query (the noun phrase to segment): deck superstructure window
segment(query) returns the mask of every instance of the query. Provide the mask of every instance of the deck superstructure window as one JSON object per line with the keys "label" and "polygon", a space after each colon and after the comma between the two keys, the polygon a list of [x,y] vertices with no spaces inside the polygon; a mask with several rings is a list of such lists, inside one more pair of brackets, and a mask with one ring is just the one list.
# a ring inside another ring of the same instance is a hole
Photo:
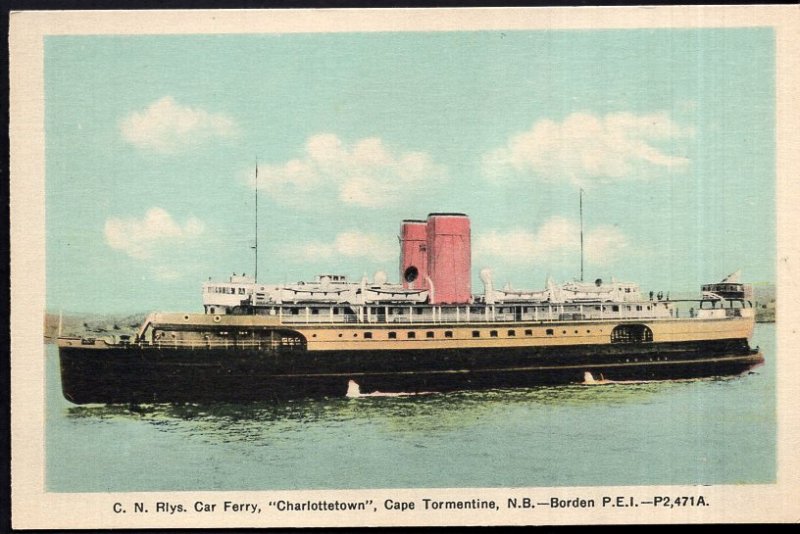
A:
{"label": "deck superstructure window", "polygon": [[653,341],[653,333],[651,329],[645,325],[639,324],[627,324],[623,325],[620,325],[614,328],[611,333],[611,343],[648,343]]}
{"label": "deck superstructure window", "polygon": [[546,329],[546,335],[552,336],[553,334],[554,336],[554,330],[552,329]]}
{"label": "deck superstructure window", "polygon": [[498,337],[498,331],[494,330],[491,330],[490,333],[490,337]]}
{"label": "deck superstructure window", "polygon": [[432,331],[427,331],[426,334],[426,338],[434,338],[434,332]]}
{"label": "deck superstructure window", "polygon": [[514,330],[509,330],[508,329],[507,334],[509,337],[513,337],[516,336],[516,331]]}
{"label": "deck superstructure window", "polygon": [[364,332],[364,336],[363,334],[364,339],[372,339],[372,332]]}
{"label": "deck superstructure window", "polygon": [[408,331],[410,332],[407,332],[407,337],[408,339],[412,339],[416,338],[416,332],[412,331]]}
{"label": "deck superstructure window", "polygon": [[396,332],[389,332],[388,334],[388,338],[391,339],[396,339],[397,335],[396,336]]}
{"label": "deck superstructure window", "polygon": [[315,308],[311,309],[311,314],[314,315],[318,315],[319,313],[319,309]]}
{"label": "deck superstructure window", "polygon": [[472,337],[476,338],[479,337],[480,337],[480,331],[476,330],[473,330],[472,333]]}
{"label": "deck superstructure window", "polygon": [[453,332],[451,331],[445,331],[444,333],[444,337],[447,338],[452,338],[453,336]]}
{"label": "deck superstructure window", "polygon": [[528,336],[532,336],[533,334],[532,330],[530,329],[526,329],[525,331],[525,335]]}

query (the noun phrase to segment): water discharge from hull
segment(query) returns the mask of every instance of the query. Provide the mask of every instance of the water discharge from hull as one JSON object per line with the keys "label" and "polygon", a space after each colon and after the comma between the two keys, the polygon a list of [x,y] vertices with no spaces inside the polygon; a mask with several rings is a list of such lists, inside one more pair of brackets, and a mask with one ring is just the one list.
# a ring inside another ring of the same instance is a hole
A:
{"label": "water discharge from hull", "polygon": [[374,391],[370,393],[361,393],[359,384],[353,380],[349,380],[346,396],[348,398],[375,397],[403,397],[407,396],[430,395],[436,393],[432,391],[412,392],[388,392]]}

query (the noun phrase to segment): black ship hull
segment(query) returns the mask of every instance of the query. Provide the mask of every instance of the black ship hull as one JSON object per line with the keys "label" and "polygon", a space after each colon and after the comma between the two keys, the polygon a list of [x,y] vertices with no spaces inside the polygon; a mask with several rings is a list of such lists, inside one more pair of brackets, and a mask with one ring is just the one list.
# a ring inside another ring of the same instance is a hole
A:
{"label": "black ship hull", "polygon": [[763,355],[749,348],[746,338],[690,342],[531,347],[516,348],[358,351],[261,351],[254,349],[193,349],[129,345],[99,349],[76,346],[60,346],[60,364],[63,396],[72,403],[131,403],[228,401],[233,402],[312,397],[345,397],[351,380],[359,384],[361,392],[422,392],[582,383],[588,379],[618,381],[679,379],[737,375],[763,362]]}

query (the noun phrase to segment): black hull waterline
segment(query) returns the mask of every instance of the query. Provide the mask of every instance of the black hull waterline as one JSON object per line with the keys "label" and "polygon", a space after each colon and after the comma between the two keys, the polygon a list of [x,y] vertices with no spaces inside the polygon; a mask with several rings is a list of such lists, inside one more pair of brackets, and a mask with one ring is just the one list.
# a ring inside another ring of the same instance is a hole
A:
{"label": "black hull waterline", "polygon": [[745,338],[695,342],[532,347],[517,348],[355,351],[317,351],[293,350],[274,352],[243,349],[198,349],[130,346],[95,349],[78,346],[59,348],[63,397],[74,403],[143,403],[166,402],[258,401],[312,397],[344,397],[351,380],[359,384],[362,394],[377,391],[406,393],[584,383],[589,372],[594,380],[619,381],[665,380],[738,375],[763,362],[763,355],[749,348]]}

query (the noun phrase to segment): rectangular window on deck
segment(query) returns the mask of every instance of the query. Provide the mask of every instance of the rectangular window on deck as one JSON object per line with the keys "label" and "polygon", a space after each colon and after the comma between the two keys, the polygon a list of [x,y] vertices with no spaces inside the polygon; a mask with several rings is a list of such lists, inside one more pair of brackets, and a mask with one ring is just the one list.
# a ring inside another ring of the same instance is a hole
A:
{"label": "rectangular window on deck", "polygon": [[444,336],[445,334],[445,338],[452,338],[453,336],[453,332],[451,331],[445,331]]}
{"label": "rectangular window on deck", "polygon": [[407,334],[407,338],[412,339],[413,339],[416,337],[416,333],[413,331],[409,331]]}
{"label": "rectangular window on deck", "polygon": [[426,332],[426,338],[434,338],[434,333],[433,331],[430,331]]}
{"label": "rectangular window on deck", "polygon": [[515,330],[508,330],[507,335],[512,337],[516,335],[516,334]]}
{"label": "rectangular window on deck", "polygon": [[532,330],[528,329],[525,330],[525,335],[528,336],[534,335],[532,333]]}
{"label": "rectangular window on deck", "polygon": [[363,338],[364,337],[366,339],[372,339],[372,333],[370,332],[364,332]]}
{"label": "rectangular window on deck", "polygon": [[479,337],[480,337],[480,331],[474,330],[476,331],[472,331],[472,337],[476,338]]}
{"label": "rectangular window on deck", "polygon": [[491,332],[490,330],[490,336],[493,337],[498,337],[498,332],[496,330],[492,330]]}
{"label": "rectangular window on deck", "polygon": [[389,332],[388,334],[388,338],[391,339],[396,339],[396,332]]}
{"label": "rectangular window on deck", "polygon": [[546,331],[546,335],[553,335],[554,333],[553,329],[547,329]]}

